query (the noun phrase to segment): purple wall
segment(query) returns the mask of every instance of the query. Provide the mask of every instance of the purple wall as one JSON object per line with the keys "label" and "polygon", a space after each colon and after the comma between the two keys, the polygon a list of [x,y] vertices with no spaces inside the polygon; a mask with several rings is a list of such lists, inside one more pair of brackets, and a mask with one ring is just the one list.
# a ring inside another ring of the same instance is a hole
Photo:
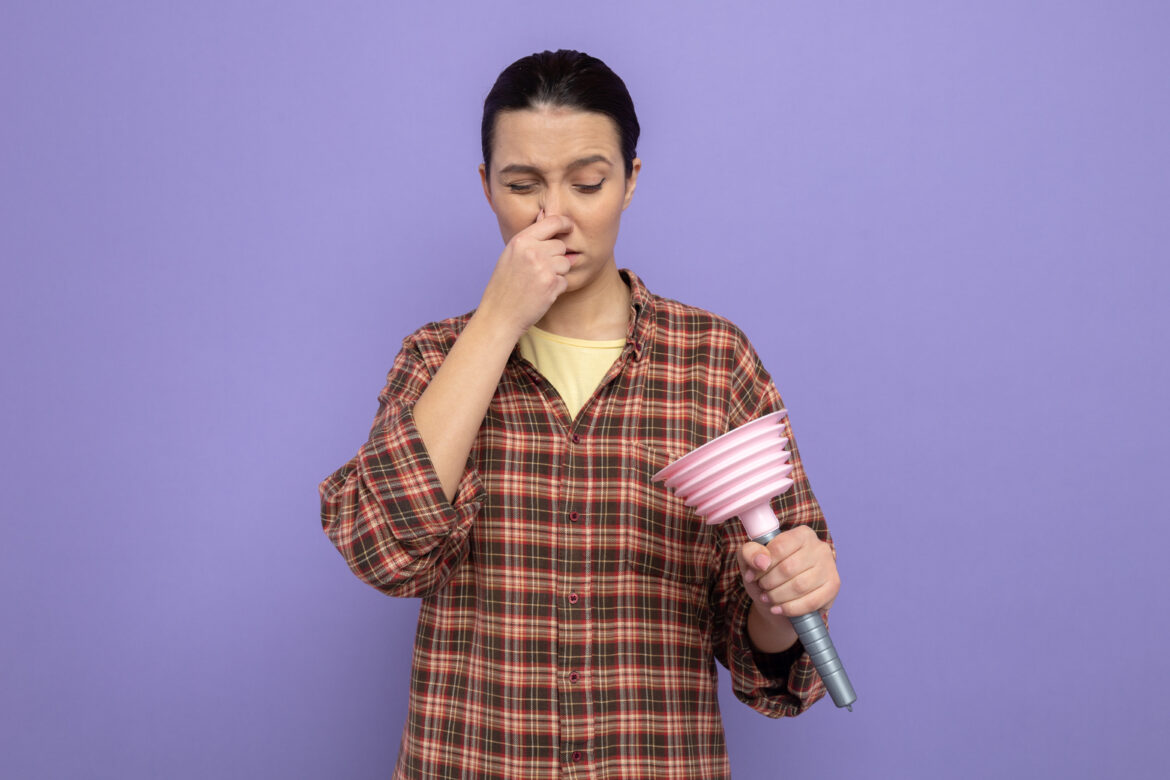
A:
{"label": "purple wall", "polygon": [[3,536],[0,540],[0,776],[19,778],[388,777],[403,720],[415,603],[387,599],[355,580],[319,530],[316,484],[364,441],[382,381],[402,336],[425,321],[474,307],[501,245],[477,180],[479,106],[496,73],[514,58],[545,47],[579,47],[605,58],[629,83],[643,123],[643,173],[617,252],[654,290],[731,316],[752,336],[790,406],[810,472],[838,542],[844,582],[832,629],[860,697],[852,715],[823,703],[798,720],[770,722],[724,696],[736,777],[1152,777],[1167,729],[1165,521],[1167,354],[1170,224],[1170,11],[1161,3],[662,3],[438,3],[82,3],[6,2],[0,14],[0,202]]}

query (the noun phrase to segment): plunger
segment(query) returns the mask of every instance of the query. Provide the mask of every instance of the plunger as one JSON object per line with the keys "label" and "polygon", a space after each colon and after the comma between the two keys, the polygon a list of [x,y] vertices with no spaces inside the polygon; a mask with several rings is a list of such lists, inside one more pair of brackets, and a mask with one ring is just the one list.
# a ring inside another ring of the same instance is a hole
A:
{"label": "plunger", "polygon": [[[790,455],[787,449],[785,410],[780,410],[743,425],[710,441],[673,462],[654,475],[653,480],[663,482],[709,524],[719,524],[737,515],[751,540],[764,545],[780,533],[779,522],[770,505],[772,497],[780,495],[792,487]],[[836,706],[851,709],[856,696],[819,611],[789,619]]]}

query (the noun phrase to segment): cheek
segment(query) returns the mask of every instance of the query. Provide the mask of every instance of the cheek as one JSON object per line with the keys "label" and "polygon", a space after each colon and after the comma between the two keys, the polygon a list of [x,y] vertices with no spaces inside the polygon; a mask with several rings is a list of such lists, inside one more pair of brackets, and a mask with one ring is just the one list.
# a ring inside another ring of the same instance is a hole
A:
{"label": "cheek", "polygon": [[497,217],[500,228],[506,240],[510,240],[512,236],[530,225],[535,218],[535,214],[528,212],[530,210],[513,206],[502,208],[497,211]]}
{"label": "cheek", "polygon": [[608,200],[590,208],[581,210],[577,219],[578,224],[582,231],[594,236],[607,236],[614,233],[618,230],[621,213],[621,198],[612,201]]}

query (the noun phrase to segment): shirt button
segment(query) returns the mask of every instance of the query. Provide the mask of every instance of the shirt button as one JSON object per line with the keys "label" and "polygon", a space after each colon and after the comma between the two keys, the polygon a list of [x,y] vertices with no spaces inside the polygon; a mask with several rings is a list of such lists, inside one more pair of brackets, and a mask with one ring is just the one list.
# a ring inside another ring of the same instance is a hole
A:
{"label": "shirt button", "polygon": [[572,672],[569,676],[569,682],[576,684],[580,679],[580,675],[576,672]]}
{"label": "shirt button", "polygon": [[570,593],[568,597],[569,603],[574,604],[578,603],[579,597],[577,593]]}
{"label": "shirt button", "polygon": [[571,439],[572,443],[576,444],[580,444],[581,439],[579,435],[574,433],[573,435],[572,433]]}
{"label": "shirt button", "polygon": [[569,514],[569,519],[573,522],[577,522],[579,519],[579,514],[575,511],[571,511]]}
{"label": "shirt button", "polygon": [[579,751],[574,751],[571,757],[573,762],[580,762],[583,757],[582,753]]}

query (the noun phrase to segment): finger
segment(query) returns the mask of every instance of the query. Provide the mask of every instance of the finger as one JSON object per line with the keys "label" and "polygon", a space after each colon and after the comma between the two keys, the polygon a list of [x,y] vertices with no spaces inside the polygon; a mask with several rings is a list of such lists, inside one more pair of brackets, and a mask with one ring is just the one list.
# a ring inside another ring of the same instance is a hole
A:
{"label": "finger", "polygon": [[812,544],[800,548],[782,560],[777,561],[768,571],[760,577],[762,587],[767,589],[778,587],[803,575],[810,570],[820,571],[822,577],[831,578],[837,577],[836,565],[833,559],[831,550],[827,544],[817,541]]}
{"label": "finger", "polygon": [[822,568],[810,568],[797,575],[779,583],[770,582],[771,574],[761,580],[758,584],[772,603],[782,604],[788,601],[799,598],[824,586],[832,580],[832,573]]}
{"label": "finger", "polygon": [[805,558],[798,558],[794,555],[789,558],[772,566],[769,570],[758,577],[761,587],[766,591],[772,591],[787,586],[801,577],[805,577],[809,572],[818,570],[818,561]]}
{"label": "finger", "polygon": [[554,300],[566,291],[568,286],[568,282],[564,275],[559,275],[554,278],[553,296]]}
{"label": "finger", "polygon": [[553,238],[543,242],[540,248],[542,252],[545,252],[549,255],[555,257],[564,257],[567,251],[567,245],[561,240]]}
{"label": "finger", "polygon": [[572,229],[573,223],[569,218],[561,215],[549,215],[544,213],[542,209],[538,216],[538,220],[516,235],[528,236],[540,241],[547,240],[561,233],[566,233]]}
{"label": "finger", "polygon": [[570,271],[572,267],[572,262],[562,255],[551,257],[548,265],[550,270],[559,277],[562,277]]}
{"label": "finger", "polygon": [[836,594],[828,584],[809,592],[799,597],[773,604],[769,609],[774,614],[780,614],[790,617],[796,617],[827,608],[831,605]]}
{"label": "finger", "polygon": [[811,529],[801,526],[778,536],[768,543],[768,551],[773,561],[772,570],[777,570],[789,578],[808,568],[810,564],[819,562],[824,558],[833,557],[829,544],[821,541]]}
{"label": "finger", "polygon": [[774,560],[781,561],[808,545],[819,540],[815,533],[807,526],[797,526],[779,534],[768,542],[768,550]]}
{"label": "finger", "polygon": [[[772,561],[767,548],[754,541],[750,541],[741,546],[739,557],[740,566],[746,581],[750,582],[758,577],[768,570]],[[750,574],[752,579],[747,579]]]}

